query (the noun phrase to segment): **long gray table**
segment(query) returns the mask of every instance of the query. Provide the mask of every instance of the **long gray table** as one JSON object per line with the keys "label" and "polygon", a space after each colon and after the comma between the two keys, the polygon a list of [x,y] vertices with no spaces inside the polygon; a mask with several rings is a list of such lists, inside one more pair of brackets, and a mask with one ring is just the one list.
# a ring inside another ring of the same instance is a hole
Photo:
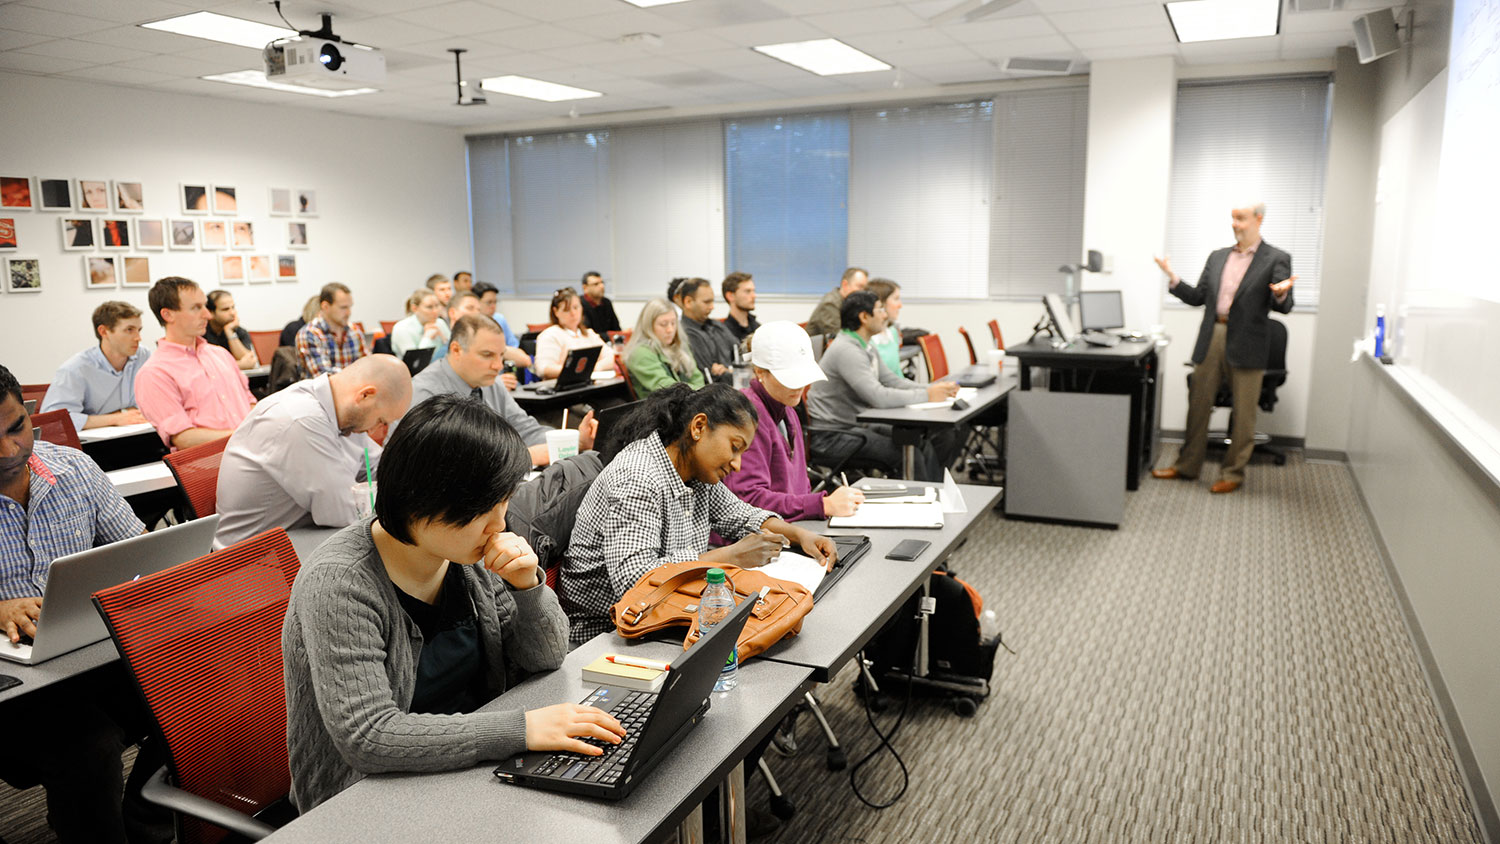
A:
{"label": "long gray table", "polygon": [[[804,620],[800,634],[777,643],[762,655],[767,659],[811,668],[815,682],[826,682],[862,648],[909,597],[924,587],[930,572],[952,554],[981,518],[987,518],[1003,490],[998,487],[960,485],[967,512],[945,514],[944,528],[933,530],[898,528],[829,528],[824,521],[798,522],[803,528],[831,535],[868,535],[872,546],[863,558],[830,588]],[[931,545],[913,562],[885,559],[896,543],[908,538],[927,540]]]}
{"label": "long gray table", "polygon": [[[692,815],[714,786],[722,781],[791,708],[811,684],[808,668],[759,659],[741,666],[739,688],[727,694],[714,694],[706,717],[626,799],[611,802],[501,784],[492,774],[497,762],[485,762],[466,770],[432,774],[388,774],[369,776],[267,838],[277,844],[322,844],[329,841],[431,841],[584,842],[588,844],[638,844],[659,839]],[[580,679],[580,668],[604,652],[621,652],[667,661],[681,653],[681,646],[663,642],[632,643],[605,633],[572,652],[559,670],[535,676],[485,706],[485,710],[513,707],[526,709],[583,699],[593,687]]]}
{"label": "long gray table", "polygon": [[119,653],[112,639],[107,639],[35,665],[25,665],[8,661],[0,660],[0,673],[18,677],[22,683],[0,692],[0,704],[46,687],[118,661]]}
{"label": "long gray table", "polygon": [[958,411],[950,407],[923,409],[907,407],[866,409],[857,413],[856,420],[864,424],[884,424],[892,426],[894,443],[903,448],[903,476],[910,480],[914,475],[915,447],[925,431],[936,428],[952,427],[973,422],[1000,402],[1018,384],[1014,374],[1001,374],[995,382],[979,389],[967,408]]}

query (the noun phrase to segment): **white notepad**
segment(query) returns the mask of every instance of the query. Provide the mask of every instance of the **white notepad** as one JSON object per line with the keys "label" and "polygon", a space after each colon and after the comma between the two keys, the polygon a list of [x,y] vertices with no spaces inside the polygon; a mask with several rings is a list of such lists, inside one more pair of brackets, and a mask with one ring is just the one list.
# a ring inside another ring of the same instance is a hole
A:
{"label": "white notepad", "polygon": [[829,521],[830,527],[875,528],[915,528],[936,529],[944,526],[943,508],[940,502],[904,503],[867,500],[852,517],[833,517]]}
{"label": "white notepad", "polygon": [[775,560],[763,566],[758,570],[771,577],[797,583],[814,592],[826,573],[825,567],[806,555],[790,550],[783,550]]}

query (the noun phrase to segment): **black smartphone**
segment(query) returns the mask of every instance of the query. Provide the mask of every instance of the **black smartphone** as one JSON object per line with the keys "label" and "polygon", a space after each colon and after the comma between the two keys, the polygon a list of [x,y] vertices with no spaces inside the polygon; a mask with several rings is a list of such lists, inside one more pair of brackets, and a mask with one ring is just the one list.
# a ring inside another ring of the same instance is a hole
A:
{"label": "black smartphone", "polygon": [[912,561],[918,558],[930,546],[930,542],[918,539],[906,539],[897,544],[886,556],[887,559],[906,561]]}
{"label": "black smartphone", "polygon": [[10,675],[0,674],[0,691],[19,685],[23,682],[17,677]]}

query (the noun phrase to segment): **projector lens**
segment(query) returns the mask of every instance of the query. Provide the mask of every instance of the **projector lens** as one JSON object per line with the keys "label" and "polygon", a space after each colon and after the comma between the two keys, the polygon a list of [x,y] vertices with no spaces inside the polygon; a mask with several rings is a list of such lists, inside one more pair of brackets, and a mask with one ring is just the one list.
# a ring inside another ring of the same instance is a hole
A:
{"label": "projector lens", "polygon": [[344,58],[336,46],[332,44],[326,44],[320,49],[319,60],[329,71],[338,71],[344,62]]}

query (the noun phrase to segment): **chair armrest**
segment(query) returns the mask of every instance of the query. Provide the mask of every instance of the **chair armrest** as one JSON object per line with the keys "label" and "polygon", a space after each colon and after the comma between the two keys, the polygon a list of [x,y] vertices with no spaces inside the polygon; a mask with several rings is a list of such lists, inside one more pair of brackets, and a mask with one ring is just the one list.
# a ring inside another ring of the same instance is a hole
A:
{"label": "chair armrest", "polygon": [[173,786],[167,782],[168,770],[166,766],[161,766],[142,787],[141,793],[144,798],[153,803],[216,825],[253,840],[260,840],[274,832],[275,828],[261,821],[215,802]]}

